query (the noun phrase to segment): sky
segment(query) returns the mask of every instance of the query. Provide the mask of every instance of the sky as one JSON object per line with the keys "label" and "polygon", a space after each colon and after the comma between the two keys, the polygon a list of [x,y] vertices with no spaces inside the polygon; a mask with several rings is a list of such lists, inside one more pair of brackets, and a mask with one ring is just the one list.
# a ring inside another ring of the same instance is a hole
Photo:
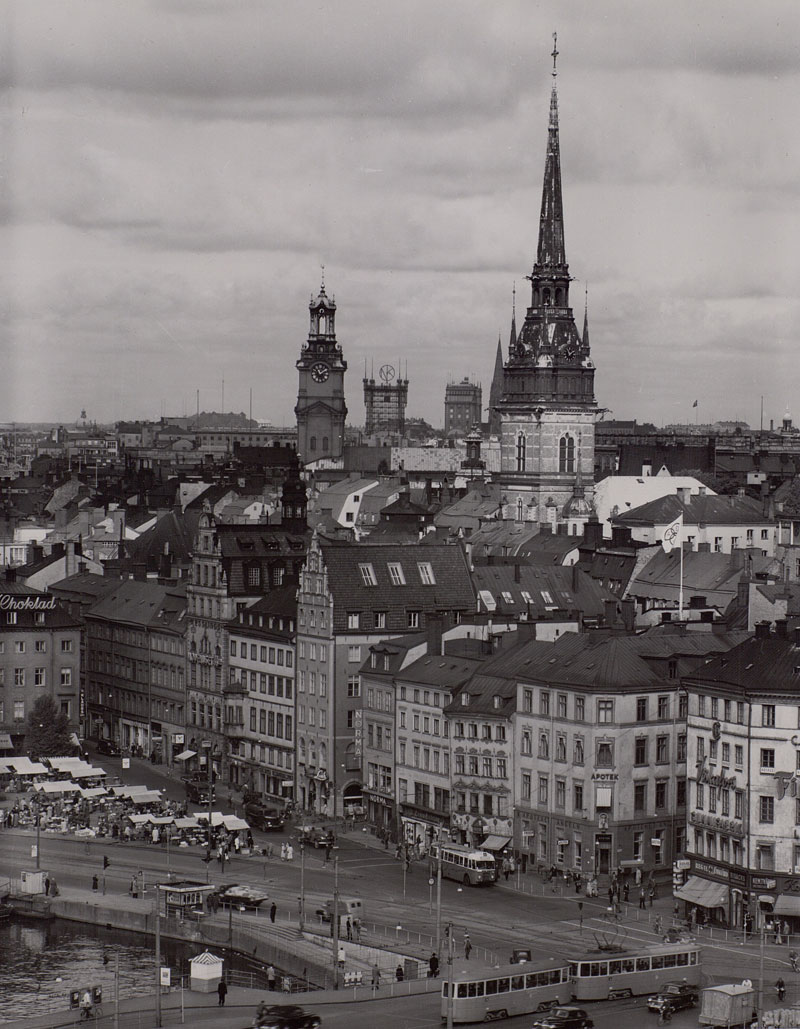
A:
{"label": "sky", "polygon": [[515,283],[518,327],[529,302],[544,167],[554,31],[558,32],[558,85],[566,247],[572,276],[571,301],[581,326],[586,284],[597,399],[606,416],[664,423],[740,418],[759,425],[762,395],[765,423],[789,410],[800,424],[800,204],[800,5],[794,0],[656,0],[401,0],[0,0],[0,175],[0,421],[77,421],[83,408],[97,422],[193,413],[223,408],[251,412],[277,425],[293,424],[298,375],[294,365],[309,329],[308,304],[322,280],[337,302],[337,336],[349,366],[345,381],[350,423],[363,424],[363,372],[398,363],[410,381],[407,413],[443,425],[445,384],[469,376],[488,394],[498,337],[507,348]]}

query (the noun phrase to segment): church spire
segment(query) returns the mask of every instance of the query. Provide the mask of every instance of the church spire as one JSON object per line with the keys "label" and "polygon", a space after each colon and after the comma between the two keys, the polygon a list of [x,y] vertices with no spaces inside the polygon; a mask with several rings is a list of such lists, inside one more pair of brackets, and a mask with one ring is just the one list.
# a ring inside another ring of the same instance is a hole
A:
{"label": "church spire", "polygon": [[543,187],[536,265],[534,269],[534,275],[566,273],[567,265],[564,240],[562,191],[561,177],[557,91],[556,84],[557,34],[554,33],[552,85],[551,93],[547,149]]}
{"label": "church spire", "polygon": [[516,318],[516,292],[515,281],[512,290],[512,316],[509,347],[509,355],[513,355],[515,351],[517,341]]}
{"label": "church spire", "polygon": [[584,321],[582,339],[583,346],[587,352],[590,348],[588,322],[588,283],[585,287],[585,300]]}

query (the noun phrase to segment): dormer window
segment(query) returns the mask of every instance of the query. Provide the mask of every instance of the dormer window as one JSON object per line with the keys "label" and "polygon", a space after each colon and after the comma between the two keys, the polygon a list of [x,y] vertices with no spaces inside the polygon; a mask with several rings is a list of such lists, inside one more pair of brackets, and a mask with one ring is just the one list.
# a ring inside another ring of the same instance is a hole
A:
{"label": "dormer window", "polygon": [[470,701],[470,697],[469,693],[463,692],[461,695],[461,702],[462,706],[469,706]]}
{"label": "dormer window", "polygon": [[377,581],[373,565],[371,564],[359,564],[359,568],[364,586],[377,586]]}
{"label": "dormer window", "polygon": [[406,581],[404,575],[402,565],[398,563],[389,563],[387,566],[392,585],[405,585]]}

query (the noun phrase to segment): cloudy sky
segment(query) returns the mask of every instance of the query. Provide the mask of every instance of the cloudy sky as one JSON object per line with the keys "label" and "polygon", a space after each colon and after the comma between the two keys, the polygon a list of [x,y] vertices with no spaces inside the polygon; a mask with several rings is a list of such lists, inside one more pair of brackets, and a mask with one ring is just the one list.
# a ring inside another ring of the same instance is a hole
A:
{"label": "cloudy sky", "polygon": [[617,417],[664,422],[691,419],[696,398],[700,420],[741,417],[757,425],[762,393],[766,417],[780,418],[788,403],[800,423],[800,207],[800,5],[797,1],[577,0],[572,3],[520,0],[7,0],[1,5],[0,78],[3,99],[0,210],[0,420],[76,420],[83,407],[97,421],[193,412],[198,388],[202,409],[225,409],[247,410],[252,387],[254,417],[291,424],[298,377],[294,364],[308,329],[308,302],[322,275],[338,303],[337,332],[349,364],[346,383],[351,422],[363,421],[363,367],[408,363],[410,412],[442,425],[445,382],[470,374],[488,389],[498,334],[507,345],[514,281],[521,321],[534,254],[546,139],[553,30],[558,30],[560,122],[567,250],[579,323],[587,281],[598,402]]}

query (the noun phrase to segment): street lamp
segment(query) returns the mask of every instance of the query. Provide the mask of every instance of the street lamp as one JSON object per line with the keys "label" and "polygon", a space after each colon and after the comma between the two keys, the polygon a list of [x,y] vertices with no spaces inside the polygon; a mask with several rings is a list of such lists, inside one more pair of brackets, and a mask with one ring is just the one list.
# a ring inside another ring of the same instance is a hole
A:
{"label": "street lamp", "polygon": [[302,933],[304,929],[305,911],[305,886],[304,888],[305,845],[302,839],[299,845],[300,853],[300,892],[299,915],[299,922],[300,932]]}

